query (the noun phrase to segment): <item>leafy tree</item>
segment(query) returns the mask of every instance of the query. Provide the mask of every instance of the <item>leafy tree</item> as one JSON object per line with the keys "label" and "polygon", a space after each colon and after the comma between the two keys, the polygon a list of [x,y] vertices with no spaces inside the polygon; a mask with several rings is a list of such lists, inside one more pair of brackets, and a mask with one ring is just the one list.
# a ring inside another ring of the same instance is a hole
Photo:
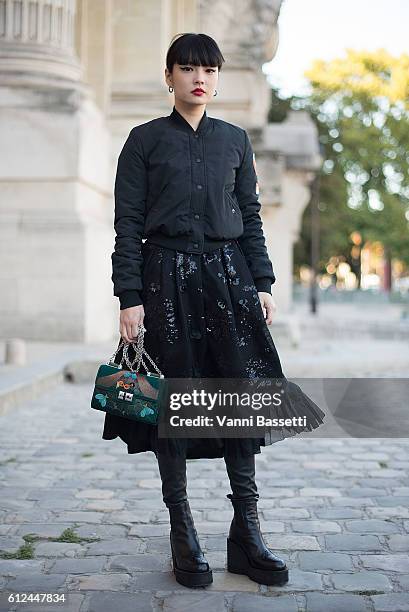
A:
{"label": "leafy tree", "polygon": [[[353,268],[351,231],[359,231],[364,241],[381,241],[390,257],[396,257],[409,264],[409,56],[405,54],[395,58],[383,49],[372,52],[348,50],[345,58],[328,61],[316,60],[306,74],[311,86],[311,93],[306,97],[290,99],[291,107],[309,110],[317,125],[324,158],[321,178],[320,201],[322,210],[320,215],[322,270],[331,255],[342,253]],[[310,205],[305,211],[301,239],[295,248],[296,264],[308,263]]]}

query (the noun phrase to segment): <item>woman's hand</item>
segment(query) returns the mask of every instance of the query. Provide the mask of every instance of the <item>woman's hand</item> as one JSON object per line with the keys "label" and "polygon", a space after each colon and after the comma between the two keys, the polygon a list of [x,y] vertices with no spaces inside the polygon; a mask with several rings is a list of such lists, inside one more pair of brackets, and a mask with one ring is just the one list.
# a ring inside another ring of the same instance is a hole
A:
{"label": "woman's hand", "polygon": [[258,292],[259,297],[264,317],[267,325],[271,324],[273,319],[273,315],[277,308],[275,303],[274,298],[270,293],[266,292]]}
{"label": "woman's hand", "polygon": [[137,338],[139,325],[143,323],[145,313],[143,305],[139,305],[120,310],[120,333],[123,340],[127,343],[133,342]]}

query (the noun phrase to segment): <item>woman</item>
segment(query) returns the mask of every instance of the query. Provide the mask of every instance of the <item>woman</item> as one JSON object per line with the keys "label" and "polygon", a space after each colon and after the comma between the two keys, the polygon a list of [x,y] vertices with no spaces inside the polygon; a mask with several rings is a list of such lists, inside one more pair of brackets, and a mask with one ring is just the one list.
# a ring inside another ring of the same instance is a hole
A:
{"label": "woman", "polygon": [[[245,129],[206,115],[206,106],[217,93],[219,73],[224,59],[216,42],[207,35],[189,33],[176,36],[169,48],[166,60],[165,80],[174,98],[173,112],[133,128],[119,156],[115,187],[115,249],[112,255],[114,292],[120,301],[120,334],[125,343],[134,342],[142,322],[146,329],[145,348],[165,377],[253,378],[284,377],[277,352],[267,326],[271,323],[275,306],[271,291],[275,276],[267,252],[259,214],[258,189],[253,151]],[[271,431],[262,438],[222,438],[182,439],[158,438],[157,427],[106,414],[103,439],[121,438],[128,446],[128,453],[155,451],[162,482],[163,500],[169,510],[171,528],[170,537],[173,565],[177,581],[187,586],[204,586],[212,583],[212,573],[200,547],[186,492],[186,458],[224,457],[232,491],[229,495],[234,511],[228,539],[228,569],[264,584],[283,584],[289,579],[286,564],[266,547],[260,529],[257,513],[258,494],[255,479],[255,455],[264,446],[284,437],[283,432]],[[310,430],[322,423],[323,412],[303,394],[297,410],[310,418]]]}

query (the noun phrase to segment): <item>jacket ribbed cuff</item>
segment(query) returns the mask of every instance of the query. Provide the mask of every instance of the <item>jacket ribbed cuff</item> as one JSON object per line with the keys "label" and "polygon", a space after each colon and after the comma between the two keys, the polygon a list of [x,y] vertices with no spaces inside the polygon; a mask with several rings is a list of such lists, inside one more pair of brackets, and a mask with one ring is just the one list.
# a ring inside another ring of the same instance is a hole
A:
{"label": "jacket ribbed cuff", "polygon": [[256,279],[255,280],[254,282],[258,292],[266,292],[271,294],[271,290],[272,280],[270,277],[264,277]]}
{"label": "jacket ribbed cuff", "polygon": [[120,302],[120,310],[143,304],[139,290],[127,290],[120,293],[118,297]]}

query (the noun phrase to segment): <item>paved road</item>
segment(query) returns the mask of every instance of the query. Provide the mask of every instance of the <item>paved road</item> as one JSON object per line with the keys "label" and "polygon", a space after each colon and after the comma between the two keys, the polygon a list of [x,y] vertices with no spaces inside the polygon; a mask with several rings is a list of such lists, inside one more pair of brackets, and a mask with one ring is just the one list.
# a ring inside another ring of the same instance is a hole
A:
{"label": "paved road", "polygon": [[[176,584],[170,570],[168,513],[161,500],[159,475],[154,454],[128,455],[122,442],[101,440],[103,414],[89,409],[90,385],[66,384],[0,417],[0,551],[16,552],[24,542],[23,535],[34,534],[32,559],[0,559],[1,610],[88,612],[136,611],[255,612],[316,612],[409,611],[409,439],[290,439],[263,450],[257,457],[257,480],[261,497],[259,504],[262,529],[269,546],[286,558],[291,569],[291,582],[283,588],[261,586],[248,579],[225,572],[226,537],[232,513],[226,494],[230,492],[223,459],[205,459],[188,462],[189,494],[201,543],[214,570],[214,585],[198,592]],[[65,593],[68,604],[7,604],[7,593]]]}

